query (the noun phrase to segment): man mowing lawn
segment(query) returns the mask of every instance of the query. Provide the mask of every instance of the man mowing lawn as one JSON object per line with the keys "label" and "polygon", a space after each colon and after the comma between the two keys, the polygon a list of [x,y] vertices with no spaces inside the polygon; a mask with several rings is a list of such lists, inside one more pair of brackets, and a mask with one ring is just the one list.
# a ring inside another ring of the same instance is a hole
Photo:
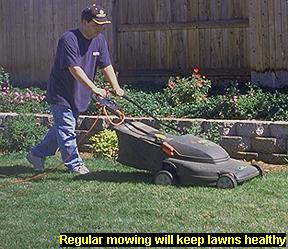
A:
{"label": "man mowing lawn", "polygon": [[97,67],[99,67],[115,92],[116,96],[124,96],[124,91],[119,85],[113,68],[111,62],[106,40],[102,33],[106,24],[110,23],[103,8],[94,4],[87,7],[82,11],[81,18],[81,23],[78,29],[71,30],[63,34],[58,43],[57,51],[55,61],[49,79],[47,91],[47,99],[50,106],[54,121],[53,127],[49,129],[49,131],[40,144],[36,145],[27,155],[27,160],[32,164],[35,171],[44,171],[44,161],[46,157],[54,155],[59,147],[62,159],[66,167],[72,171],[81,174],[87,174],[89,172],[79,154],[76,141],[76,135],[75,130],[79,113],[85,111],[88,107],[93,93],[106,97],[106,90],[96,87],[92,81],[94,79]]}

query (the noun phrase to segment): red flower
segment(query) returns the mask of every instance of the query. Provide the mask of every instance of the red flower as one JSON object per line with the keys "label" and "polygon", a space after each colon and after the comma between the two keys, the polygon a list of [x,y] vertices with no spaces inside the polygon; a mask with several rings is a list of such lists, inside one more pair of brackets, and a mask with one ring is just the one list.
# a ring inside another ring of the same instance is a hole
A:
{"label": "red flower", "polygon": [[193,70],[193,72],[197,74],[198,73],[200,72],[199,68],[195,67]]}
{"label": "red flower", "polygon": [[233,103],[237,103],[238,97],[236,96],[232,96],[232,101]]}
{"label": "red flower", "polygon": [[172,81],[171,80],[168,84],[168,87],[172,90],[176,87],[176,83]]}

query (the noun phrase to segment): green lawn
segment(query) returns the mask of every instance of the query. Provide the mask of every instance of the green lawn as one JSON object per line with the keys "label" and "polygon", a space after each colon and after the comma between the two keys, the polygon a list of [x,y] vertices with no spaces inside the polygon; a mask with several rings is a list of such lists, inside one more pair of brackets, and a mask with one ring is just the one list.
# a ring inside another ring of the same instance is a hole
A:
{"label": "green lawn", "polygon": [[[288,232],[287,226],[288,222],[288,172],[276,173],[270,173],[264,178],[256,178],[232,190],[221,190],[214,188],[194,187],[157,186],[152,183],[152,179],[149,173],[139,171],[115,163],[97,159],[90,159],[85,162],[92,173],[90,177],[82,178],[64,170],[64,166],[55,172],[40,180],[19,184],[9,185],[10,181],[29,175],[33,172],[22,155],[14,155],[0,156],[0,184],[8,184],[6,187],[0,189],[1,200],[0,211],[0,248],[57,248],[58,237],[61,232],[92,232],[96,233],[105,232],[175,232],[179,233],[210,232]],[[47,160],[48,169],[56,165],[60,162],[58,157]]]}

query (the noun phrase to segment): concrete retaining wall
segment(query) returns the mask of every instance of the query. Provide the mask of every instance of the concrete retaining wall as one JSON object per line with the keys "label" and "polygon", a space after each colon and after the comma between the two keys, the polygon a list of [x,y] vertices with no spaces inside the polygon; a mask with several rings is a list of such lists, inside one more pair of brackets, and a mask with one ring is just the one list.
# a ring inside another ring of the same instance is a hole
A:
{"label": "concrete retaining wall", "polygon": [[[244,120],[216,120],[194,119],[172,119],[177,125],[177,127],[184,127],[189,129],[193,125],[197,124],[201,131],[208,133],[213,129],[213,133],[217,130],[221,138],[221,144],[233,158],[250,160],[254,159],[274,164],[286,164],[288,161],[288,122],[281,121],[277,122],[268,121]],[[93,116],[80,116],[78,121],[77,134],[79,139],[84,136],[97,118]],[[16,116],[18,114],[8,113],[0,113],[0,133],[5,127],[5,121]],[[39,122],[48,126],[52,124],[52,120],[51,115],[36,115],[38,122]],[[156,122],[149,118],[126,118],[129,120],[138,120],[157,128],[160,126]],[[106,124],[104,117],[100,117],[96,127],[93,131],[94,134],[105,128]],[[87,138],[83,145],[80,147],[82,151],[86,151],[88,142]]]}

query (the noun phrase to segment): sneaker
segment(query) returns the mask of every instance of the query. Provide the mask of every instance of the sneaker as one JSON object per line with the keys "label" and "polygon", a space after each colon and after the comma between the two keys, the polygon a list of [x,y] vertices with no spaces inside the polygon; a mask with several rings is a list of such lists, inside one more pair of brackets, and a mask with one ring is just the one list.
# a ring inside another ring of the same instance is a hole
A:
{"label": "sneaker", "polygon": [[29,162],[33,165],[33,168],[34,170],[39,172],[44,171],[44,158],[38,157],[32,154],[31,150],[27,155],[26,157]]}
{"label": "sneaker", "polygon": [[72,170],[74,172],[78,173],[80,175],[85,175],[91,172],[88,170],[90,169],[86,168],[86,167],[83,163],[82,165],[74,167]]}

